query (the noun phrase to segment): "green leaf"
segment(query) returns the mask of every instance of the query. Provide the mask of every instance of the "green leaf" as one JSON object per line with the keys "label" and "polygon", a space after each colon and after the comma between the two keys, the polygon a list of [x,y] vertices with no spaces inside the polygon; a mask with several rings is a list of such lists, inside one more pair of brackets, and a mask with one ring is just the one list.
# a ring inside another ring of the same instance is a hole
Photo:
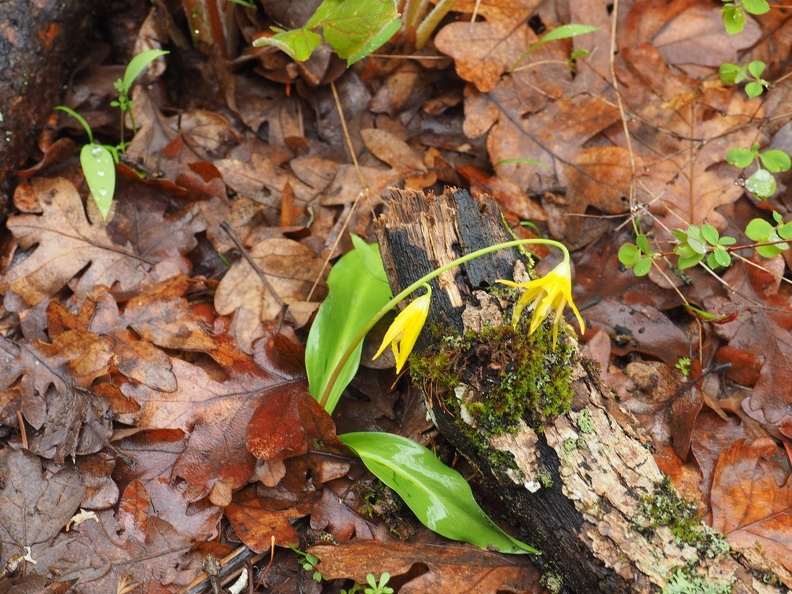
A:
{"label": "green leaf", "polygon": [[745,188],[754,194],[758,199],[767,199],[776,191],[776,181],[770,172],[764,169],[757,169],[745,182]]}
{"label": "green leaf", "polygon": [[[307,339],[305,359],[310,393],[319,401],[330,381],[333,371],[354,339],[370,320],[391,298],[391,292],[376,244],[368,244],[353,234],[354,249],[343,256],[334,266],[328,278],[329,294],[319,309]],[[362,341],[346,363],[334,384],[324,408],[332,413],[343,391],[357,372],[362,350]]]}
{"label": "green leaf", "polygon": [[743,29],[747,20],[747,18],[741,6],[727,6],[722,9],[722,19],[726,30],[728,34],[732,35],[740,33]]}
{"label": "green leaf", "polygon": [[729,253],[725,250],[721,248],[716,248],[708,257],[708,264],[712,269],[719,267],[727,267],[731,265],[731,257]]}
{"label": "green leaf", "polygon": [[787,172],[792,166],[792,161],[786,152],[776,149],[772,149],[759,154],[760,159],[765,168],[771,172]]}
{"label": "green leaf", "polygon": [[679,269],[684,270],[692,267],[699,263],[703,258],[703,254],[693,253],[689,255],[680,255],[678,258],[678,262],[677,264]]}
{"label": "green leaf", "polygon": [[126,67],[121,87],[116,89],[122,94],[128,94],[135,80],[152,61],[170,52],[157,49],[150,49],[134,56]]}
{"label": "green leaf", "polygon": [[651,269],[652,259],[650,258],[643,258],[634,266],[633,271],[636,277],[641,277],[647,275]]}
{"label": "green leaf", "polygon": [[632,244],[623,244],[618,251],[618,259],[625,267],[632,268],[641,260],[641,254],[638,248]]}
{"label": "green leaf", "polygon": [[535,50],[547,42],[570,38],[596,31],[598,27],[587,25],[574,23],[570,23],[556,28],[543,35],[540,39],[519,56],[510,70],[512,73],[522,61]]}
{"label": "green leaf", "polygon": [[288,31],[280,31],[270,37],[261,37],[253,41],[254,47],[268,46],[272,46],[282,51],[297,61],[305,61],[309,59],[313,52],[321,43],[321,36],[305,28]]}
{"label": "green leaf", "polygon": [[775,228],[768,222],[762,219],[756,218],[751,220],[745,229],[745,235],[754,242],[767,242],[769,235],[775,231]]}
{"label": "green leaf", "polygon": [[701,236],[708,244],[713,246],[718,245],[719,241],[719,233],[716,228],[708,224],[703,224],[701,228]]}
{"label": "green leaf", "polygon": [[430,450],[407,438],[389,433],[372,433],[361,432],[338,435],[340,439],[358,455],[369,470],[384,483],[398,494],[423,524],[435,532],[450,539],[470,543],[482,548],[493,548],[503,553],[522,554],[538,554],[539,551],[509,536],[494,523],[477,504],[467,481],[456,471],[443,464]]}
{"label": "green leaf", "polygon": [[742,3],[745,10],[751,14],[758,15],[767,13],[770,9],[769,3],[765,0],[742,0]]}
{"label": "green leaf", "polygon": [[636,244],[643,254],[650,256],[654,256],[654,254],[650,247],[647,236],[644,234],[638,234],[636,237]]}
{"label": "green leaf", "polygon": [[114,195],[115,185],[115,164],[112,154],[106,147],[90,142],[82,147],[80,155],[81,166],[91,193],[102,217],[105,221],[110,209]]}
{"label": "green leaf", "polygon": [[348,66],[372,53],[391,38],[400,28],[401,24],[394,0],[324,0],[305,26],[308,30],[322,27],[325,39],[341,58],[346,59]]}
{"label": "green leaf", "polygon": [[732,148],[727,152],[726,159],[728,163],[735,166],[743,169],[749,166],[755,160],[755,153],[751,150],[739,148]]}
{"label": "green leaf", "polygon": [[719,68],[719,76],[722,82],[727,85],[736,83],[736,78],[741,71],[741,67],[739,65],[731,63],[722,63]]}
{"label": "green leaf", "polygon": [[761,95],[764,91],[764,87],[761,83],[752,81],[746,84],[744,89],[747,96],[752,99],[757,97]]}
{"label": "green leaf", "polygon": [[748,71],[757,79],[760,79],[763,73],[766,68],[766,64],[762,61],[758,60],[755,60],[748,63],[747,66]]}

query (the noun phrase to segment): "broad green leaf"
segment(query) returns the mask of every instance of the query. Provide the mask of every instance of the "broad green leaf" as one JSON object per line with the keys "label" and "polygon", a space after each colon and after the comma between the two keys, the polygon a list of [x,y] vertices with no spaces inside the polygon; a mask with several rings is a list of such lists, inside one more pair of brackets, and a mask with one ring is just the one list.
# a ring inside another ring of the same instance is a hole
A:
{"label": "broad green leaf", "polygon": [[708,265],[713,269],[719,267],[727,267],[731,265],[731,255],[725,250],[720,248],[715,250],[708,256]]}
{"label": "broad green leaf", "polygon": [[324,0],[305,26],[308,30],[322,27],[325,39],[341,58],[346,59],[348,66],[370,54],[390,39],[399,29],[401,24],[394,0]]}
{"label": "broad green leaf", "polygon": [[792,166],[792,161],[786,152],[776,149],[772,149],[759,154],[760,159],[765,168],[771,172],[787,172]]}
{"label": "broad green leaf", "polygon": [[701,235],[706,242],[711,245],[717,245],[719,242],[719,234],[716,228],[708,224],[703,224],[701,228]]}
{"label": "broad green leaf", "polygon": [[629,268],[636,266],[641,259],[641,254],[638,248],[632,244],[623,244],[618,251],[618,259],[623,265]]}
{"label": "broad green leaf", "polygon": [[776,181],[770,172],[765,169],[757,169],[745,182],[745,188],[754,194],[758,199],[767,199],[776,191]]}
{"label": "broad green leaf", "polygon": [[757,97],[761,95],[764,91],[764,87],[761,83],[752,81],[752,82],[747,83],[744,89],[747,96],[752,99]]}
{"label": "broad green leaf", "polygon": [[[334,266],[328,278],[329,294],[320,307],[307,339],[305,359],[310,393],[319,401],[330,381],[333,371],[354,339],[370,320],[392,297],[376,244],[367,244],[357,236],[352,236],[355,248],[343,256]],[[327,412],[332,413],[343,391],[353,378],[359,366],[362,348],[362,341],[356,348],[336,380],[325,406]],[[379,267],[373,264],[379,259]]]}
{"label": "broad green leaf", "polygon": [[751,150],[739,148],[732,148],[727,152],[726,159],[728,163],[735,166],[743,169],[749,166],[753,161],[755,157],[755,153]]}
{"label": "broad green leaf", "polygon": [[736,83],[736,78],[742,69],[739,65],[731,63],[722,63],[719,68],[719,76],[722,82],[727,85]]}
{"label": "broad green leaf", "polygon": [[[765,220],[756,218],[750,221],[745,230],[746,236],[753,241],[759,243],[766,243],[778,241],[782,239],[792,239],[792,222],[781,226],[777,229]],[[789,245],[785,242],[764,246],[758,246],[756,250],[762,257],[770,258],[788,249]]]}
{"label": "broad green leaf", "polygon": [[519,56],[510,70],[512,73],[522,61],[535,50],[547,42],[565,39],[592,32],[598,30],[598,27],[588,25],[572,23],[561,26],[548,32]]}
{"label": "broad green leaf", "polygon": [[762,61],[758,60],[754,60],[747,64],[747,69],[755,78],[760,79],[763,73],[766,68],[766,64]]}
{"label": "broad green leaf", "polygon": [[82,147],[80,155],[81,166],[89,188],[104,221],[110,209],[114,195],[115,185],[115,163],[111,153],[106,147],[90,142]]}
{"label": "broad green leaf", "polygon": [[680,256],[679,255],[677,265],[680,270],[684,270],[692,267],[699,263],[703,259],[703,255],[694,252],[690,255]]}
{"label": "broad green leaf", "polygon": [[644,234],[638,234],[636,237],[636,246],[640,249],[642,253],[648,256],[654,256],[654,253],[651,249],[648,240],[647,236]]}
{"label": "broad green leaf", "polygon": [[521,554],[532,553],[538,555],[539,551],[509,536],[492,521],[477,504],[467,481],[456,471],[443,464],[430,450],[408,438],[388,433],[372,433],[361,432],[338,435],[340,439],[357,454],[372,473],[400,496],[423,524],[435,532],[450,539],[470,543],[483,548],[493,548],[503,553]]}
{"label": "broad green leaf", "polygon": [[293,59],[300,61],[305,61],[309,59],[313,52],[321,43],[321,36],[305,28],[288,31],[280,31],[270,37],[261,37],[253,41],[254,47],[259,47],[267,45],[275,47],[288,55]]}
{"label": "broad green leaf", "polygon": [[775,231],[775,228],[768,222],[762,219],[755,218],[751,220],[745,229],[745,235],[754,242],[767,242],[769,235]]}
{"label": "broad green leaf", "polygon": [[727,6],[722,9],[722,19],[726,30],[728,34],[732,35],[740,33],[743,29],[747,20],[747,18],[741,6]]}
{"label": "broad green leaf", "polygon": [[765,0],[742,0],[742,3],[746,11],[751,14],[758,15],[767,13],[770,9],[769,3]]}
{"label": "broad green leaf", "polygon": [[652,261],[650,258],[643,258],[637,263],[633,269],[635,276],[640,277],[644,276],[649,273],[651,269]]}
{"label": "broad green leaf", "polygon": [[156,49],[150,49],[134,56],[126,67],[122,83],[122,88],[118,88],[119,92],[128,93],[136,79],[150,63],[156,59],[169,53],[168,51]]}

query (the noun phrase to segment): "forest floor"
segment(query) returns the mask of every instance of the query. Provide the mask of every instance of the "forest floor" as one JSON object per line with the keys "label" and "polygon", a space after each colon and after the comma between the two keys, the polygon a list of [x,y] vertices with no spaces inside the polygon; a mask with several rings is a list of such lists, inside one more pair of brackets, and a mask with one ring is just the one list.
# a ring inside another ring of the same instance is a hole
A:
{"label": "forest floor", "polygon": [[[588,327],[580,340],[583,353],[600,364],[606,381],[650,434],[658,463],[683,495],[698,502],[702,518],[734,544],[753,542],[792,572],[792,298],[790,249],[774,255],[758,245],[792,237],[783,226],[792,208],[787,175],[768,150],[792,153],[791,9],[780,7],[748,20],[741,34],[726,34],[717,2],[704,0],[624,1],[461,0],[421,51],[409,30],[350,68],[325,48],[303,64],[272,48],[250,46],[260,32],[304,22],[314,7],[263,0],[254,9],[235,5],[236,18],[220,41],[190,43],[184,9],[133,1],[124,13],[105,15],[62,102],[85,118],[98,142],[117,143],[120,119],[113,85],[133,55],[154,47],[170,51],[142,75],[132,94],[136,134],[127,128],[112,208],[105,222],[91,197],[78,158],[86,139],[82,126],[64,112],[43,142],[38,160],[18,176],[2,254],[0,329],[0,551],[5,569],[0,590],[63,592],[208,592],[219,583],[205,581],[206,557],[224,560],[220,574],[230,582],[249,561],[250,592],[337,592],[388,572],[391,587],[400,592],[546,592],[529,556],[502,555],[444,539],[430,532],[350,454],[318,452],[316,446],[349,431],[389,431],[431,446],[450,464],[454,457],[428,421],[421,396],[387,359],[370,361],[379,341],[365,347],[361,368],[330,419],[308,394],[303,347],[334,263],[352,247],[350,233],[373,242],[373,220],[387,210],[391,187],[440,192],[448,185],[494,196],[517,237],[551,236],[572,250],[574,296]],[[759,97],[748,98],[744,85],[722,84],[719,66],[764,61]],[[621,246],[636,243],[636,233],[647,239],[635,262],[653,256],[648,275],[638,277],[618,259]],[[569,22],[594,25],[595,32],[529,49],[543,34]],[[332,558],[315,565],[325,581],[315,581],[311,545],[338,543]],[[683,271],[673,247],[681,242],[704,259]],[[545,272],[558,261],[540,248],[537,271]],[[476,487],[474,472],[460,460],[456,466]],[[743,160],[726,156],[737,147]]]}

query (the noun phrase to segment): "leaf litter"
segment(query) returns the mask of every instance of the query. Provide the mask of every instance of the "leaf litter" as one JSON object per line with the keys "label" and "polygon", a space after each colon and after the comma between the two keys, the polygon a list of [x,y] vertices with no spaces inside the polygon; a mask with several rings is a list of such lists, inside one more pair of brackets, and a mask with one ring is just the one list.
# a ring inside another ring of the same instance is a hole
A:
{"label": "leaf litter", "polygon": [[[614,254],[627,239],[621,225],[631,212],[648,222],[656,246],[670,239],[670,229],[706,222],[734,235],[763,210],[748,201],[724,155],[729,148],[757,143],[790,149],[782,136],[789,85],[780,81],[761,103],[716,82],[719,63],[760,58],[780,77],[792,35],[781,9],[749,21],[743,36],[727,37],[710,3],[636,1],[622,8],[611,84],[609,8],[602,2],[461,2],[418,60],[371,56],[348,71],[327,51],[303,65],[270,48],[252,48],[252,35],[273,23],[299,27],[309,15],[285,14],[271,1],[260,10],[237,11],[245,48],[235,64],[185,47],[133,94],[137,131],[119,167],[119,192],[104,225],[77,167],[75,144],[46,151],[15,190],[0,286],[4,298],[0,344],[0,427],[6,447],[0,455],[0,539],[3,562],[25,563],[23,575],[5,573],[0,586],[74,587],[74,591],[193,592],[208,553],[220,559],[240,546],[274,557],[259,586],[277,591],[322,590],[295,566],[290,543],[318,556],[326,579],[356,581],[388,571],[402,592],[433,590],[543,592],[538,575],[527,561],[453,544],[427,532],[402,508],[372,510],[361,464],[337,441],[335,423],[307,393],[302,346],[334,260],[351,247],[348,232],[371,238],[371,214],[381,211],[391,185],[435,190],[446,182],[493,194],[513,227],[526,218],[577,250],[575,296],[589,325],[587,353],[602,364],[607,378],[651,433],[661,466],[685,493],[701,501],[702,515],[736,547],[757,543],[790,571],[790,445],[792,421],[789,373],[790,290],[783,280],[788,263],[778,256],[761,271],[741,261],[718,279],[691,269],[689,282],[655,272],[643,280],[621,270]],[[335,415],[345,432],[385,427],[426,442],[434,436],[414,394],[387,369],[361,369]],[[88,56],[65,100],[103,137],[117,137],[118,116],[106,107],[121,67],[110,63],[113,46]],[[153,8],[143,23],[115,16],[144,45],[177,43],[161,34],[174,16]],[[571,21],[599,26],[598,32],[529,49],[544,32]],[[671,285],[706,311],[729,317],[725,323],[700,322],[683,311]],[[330,82],[336,85],[357,164],[352,162]],[[412,53],[409,36],[399,36],[380,53]],[[674,365],[685,356],[696,360],[687,378]],[[788,215],[789,201],[782,191],[771,206]],[[78,132],[63,120],[62,139]],[[570,65],[572,50],[589,51]]]}

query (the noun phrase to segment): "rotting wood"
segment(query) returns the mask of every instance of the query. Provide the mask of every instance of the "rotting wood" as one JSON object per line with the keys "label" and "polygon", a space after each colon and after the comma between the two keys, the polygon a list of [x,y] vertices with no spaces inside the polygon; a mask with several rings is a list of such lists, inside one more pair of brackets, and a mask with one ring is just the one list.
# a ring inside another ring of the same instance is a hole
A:
{"label": "rotting wood", "polygon": [[[545,418],[526,413],[513,430],[499,434],[484,433],[474,415],[453,414],[448,405],[455,398],[466,403],[483,401],[487,383],[476,379],[492,374],[492,370],[464,369],[466,381],[453,388],[428,378],[414,378],[422,387],[439,431],[481,472],[482,482],[507,523],[517,528],[517,536],[544,552],[536,560],[548,575],[562,576],[565,592],[649,593],[661,591],[676,572],[686,570],[685,578],[727,588],[723,591],[738,593],[788,592],[792,584],[792,575],[763,556],[758,549],[740,550],[738,555],[722,552],[723,541],[702,524],[692,523],[693,537],[688,545],[677,538],[669,527],[652,522],[647,505],[666,494],[665,481],[633,417],[618,406],[601,380],[598,369],[581,358],[574,344],[570,381],[574,396],[569,412]],[[394,190],[389,212],[377,221],[377,233],[385,266],[394,294],[433,269],[471,251],[511,239],[494,200],[485,196],[474,199],[464,190],[448,190],[441,196],[427,196],[415,191]],[[431,350],[441,338],[432,334],[432,328],[460,335],[502,325],[507,302],[484,291],[500,278],[511,279],[525,262],[517,250],[504,250],[450,271],[434,282],[433,304],[416,352]],[[498,452],[513,455],[513,463],[498,465]],[[469,357],[465,364],[493,360],[486,357]]]}

